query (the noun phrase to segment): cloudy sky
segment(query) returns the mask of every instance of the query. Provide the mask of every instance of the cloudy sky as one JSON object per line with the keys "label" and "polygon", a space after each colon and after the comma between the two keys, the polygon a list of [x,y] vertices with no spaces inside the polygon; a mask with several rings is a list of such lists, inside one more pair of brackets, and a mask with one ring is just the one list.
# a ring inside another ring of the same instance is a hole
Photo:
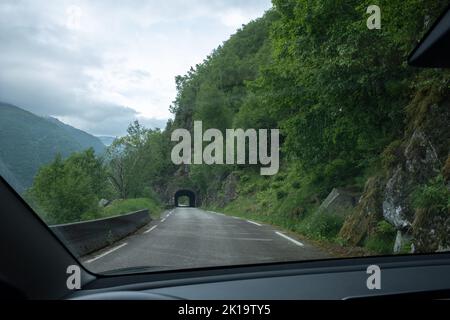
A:
{"label": "cloudy sky", "polygon": [[200,62],[216,47],[224,41],[242,25],[260,16],[271,7],[270,0],[133,0],[129,1],[109,0],[50,0],[46,1],[30,0],[0,0],[0,101],[14,104],[39,115],[49,115],[96,135],[122,135],[132,120],[137,119],[146,125],[163,127],[170,114],[168,109],[176,94],[174,79],[175,75],[184,74],[192,66]]}

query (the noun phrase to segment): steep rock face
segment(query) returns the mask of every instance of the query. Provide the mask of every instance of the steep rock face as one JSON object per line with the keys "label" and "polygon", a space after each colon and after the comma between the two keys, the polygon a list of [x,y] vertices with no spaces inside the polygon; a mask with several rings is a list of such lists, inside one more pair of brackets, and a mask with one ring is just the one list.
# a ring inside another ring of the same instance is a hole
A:
{"label": "steep rock face", "polygon": [[227,177],[224,183],[223,188],[223,194],[221,206],[225,206],[226,205],[230,202],[237,198],[237,185],[239,181],[239,177],[232,173],[227,176]]}
{"label": "steep rock face", "polygon": [[[418,196],[416,192],[442,174],[443,179],[447,184],[447,190],[450,190],[446,173],[450,147],[450,100],[448,94],[441,94],[445,99],[437,99],[438,94],[430,89],[427,94],[419,93],[408,108],[409,116],[409,128],[400,147],[401,153],[399,164],[392,170],[388,176],[383,203],[383,217],[395,226],[401,233],[403,239],[410,239],[412,252],[432,252],[442,250],[448,250],[450,246],[450,213],[447,208],[439,207],[438,199],[429,198],[428,204],[419,207],[413,205]],[[401,251],[399,244],[394,248],[394,252]],[[440,188],[445,188],[442,182]],[[433,188],[439,185],[435,184]]]}
{"label": "steep rock face", "polygon": [[427,182],[439,173],[441,166],[437,153],[433,145],[425,133],[420,130],[416,130],[407,142],[403,155],[405,160],[396,167],[387,182],[384,194],[384,199],[382,205],[384,218],[400,230],[410,228],[414,219],[414,211],[411,207],[411,196],[417,186]]}
{"label": "steep rock face", "polygon": [[385,181],[380,177],[372,177],[367,181],[362,195],[354,211],[346,220],[340,232],[340,237],[352,245],[362,245],[365,238],[370,235],[375,229],[377,224],[382,218],[382,203]]}
{"label": "steep rock face", "polygon": [[219,184],[208,189],[205,199],[204,203],[208,205],[212,204],[217,205],[220,207],[224,207],[229,203],[237,198],[238,194],[237,193],[237,186],[239,182],[239,176],[232,172],[232,173],[228,174],[222,183]]}
{"label": "steep rock face", "polygon": [[412,242],[414,251],[424,253],[438,251],[450,251],[450,213],[444,214],[437,214],[429,209],[418,209],[416,212],[416,217],[413,224],[412,233],[413,238]]}
{"label": "steep rock face", "polygon": [[418,252],[430,252],[450,249],[450,213],[448,209],[436,208],[432,202],[425,208],[415,208],[414,203],[417,190],[430,182],[441,174],[446,185],[447,190],[450,191],[450,162],[449,158],[450,142],[450,99],[444,94],[445,98],[438,101],[432,96],[436,93],[429,89],[428,94],[419,93],[409,107],[409,115],[408,126],[403,140],[396,145],[392,153],[395,159],[394,164],[385,173],[369,179],[366,184],[365,189],[355,210],[346,220],[340,232],[341,237],[353,245],[361,245],[375,230],[377,223],[383,219],[395,226],[398,231],[393,252],[405,252],[405,246],[411,247],[407,251]]}

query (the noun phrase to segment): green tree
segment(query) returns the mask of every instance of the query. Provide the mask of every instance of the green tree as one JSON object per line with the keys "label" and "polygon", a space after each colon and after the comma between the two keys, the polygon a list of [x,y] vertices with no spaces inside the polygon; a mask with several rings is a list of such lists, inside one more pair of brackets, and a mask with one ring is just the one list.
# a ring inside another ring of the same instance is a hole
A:
{"label": "green tree", "polygon": [[106,172],[102,163],[101,159],[96,158],[93,149],[89,149],[83,152],[73,154],[64,161],[59,154],[50,164],[41,167],[35,178],[29,193],[33,200],[42,211],[43,218],[50,224],[64,223],[80,221],[83,213],[97,210],[97,204],[99,199],[107,193],[107,189]]}

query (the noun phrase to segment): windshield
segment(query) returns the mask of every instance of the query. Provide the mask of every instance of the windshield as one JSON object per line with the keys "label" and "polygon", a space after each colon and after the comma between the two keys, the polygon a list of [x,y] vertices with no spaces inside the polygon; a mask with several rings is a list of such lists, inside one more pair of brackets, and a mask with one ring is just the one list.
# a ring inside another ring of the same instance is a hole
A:
{"label": "windshield", "polygon": [[443,69],[419,69],[407,65],[408,54],[446,8],[448,0],[368,1],[337,0],[165,1],[4,1],[0,1],[0,175],[17,191],[87,269],[97,273],[181,269],[365,256],[431,253],[450,250],[450,73]]}

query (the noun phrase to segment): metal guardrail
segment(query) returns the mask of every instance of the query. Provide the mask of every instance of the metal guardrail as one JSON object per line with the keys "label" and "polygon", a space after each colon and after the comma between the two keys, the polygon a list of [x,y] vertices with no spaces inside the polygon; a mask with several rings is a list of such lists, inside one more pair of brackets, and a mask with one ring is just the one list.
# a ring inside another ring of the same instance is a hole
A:
{"label": "metal guardrail", "polygon": [[72,253],[78,257],[86,255],[109,245],[133,233],[151,221],[151,218],[148,210],[141,210],[134,212],[117,216],[87,221],[50,226],[50,229],[58,235],[64,242]]}

